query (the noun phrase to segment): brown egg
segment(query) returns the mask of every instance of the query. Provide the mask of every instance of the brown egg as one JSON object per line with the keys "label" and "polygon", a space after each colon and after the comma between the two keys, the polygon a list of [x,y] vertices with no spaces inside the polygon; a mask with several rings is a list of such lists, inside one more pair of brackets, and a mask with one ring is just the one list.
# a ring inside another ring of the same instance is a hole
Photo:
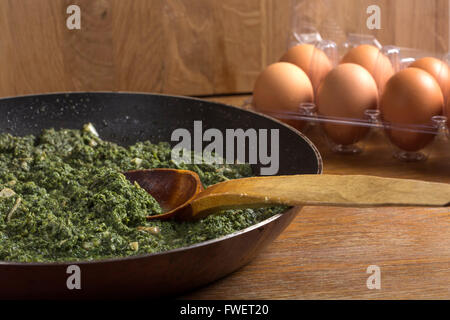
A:
{"label": "brown egg", "polygon": [[447,94],[448,94],[450,78],[449,71],[447,64],[440,60],[432,57],[427,57],[414,61],[409,67],[419,68],[428,72],[435,78],[439,85],[444,95],[444,99],[447,99]]}
{"label": "brown egg", "polygon": [[284,62],[288,62],[296,65],[302,69],[306,73],[310,79],[312,83],[314,90],[317,90],[319,85],[328,72],[332,69],[332,65],[326,54],[321,50],[310,44],[302,44],[291,47],[282,57],[280,61]]}
{"label": "brown egg", "polygon": [[354,63],[359,65],[365,68],[374,78],[377,84],[379,90],[382,92],[386,83],[389,79],[394,73],[394,70],[390,61],[387,56],[382,53],[379,49],[374,46],[370,45],[360,45],[348,51],[346,55],[342,58],[341,63]]}
{"label": "brown egg", "polygon": [[[376,84],[370,73],[362,67],[356,64],[347,63],[338,65],[337,67],[328,73],[319,89],[317,98],[318,108],[318,112],[321,116],[354,119],[365,119],[365,110],[377,108],[378,92]],[[337,144],[348,145],[355,143],[361,139],[367,131],[365,127],[350,125],[323,123],[323,126],[329,138]]]}
{"label": "brown egg", "polygon": [[[297,66],[290,63],[282,62],[278,62],[267,67],[258,77],[255,84],[253,92],[253,105],[256,110],[262,112],[267,113],[291,111],[292,112],[299,112],[301,102],[312,102],[314,97],[313,90],[311,83],[305,72]],[[302,121],[294,120],[279,119],[293,126],[300,130],[304,124]]]}
{"label": "brown egg", "polygon": [[[423,70],[411,67],[403,70],[395,74],[387,83],[380,102],[380,108],[382,119],[394,127],[397,126],[407,129],[419,128],[422,126],[431,125],[433,116],[441,114],[444,100],[440,87],[434,78],[430,74]],[[433,139],[434,135],[420,132],[416,132],[394,129],[387,129],[388,135],[393,143],[401,149],[412,152],[417,151],[423,148]]]}

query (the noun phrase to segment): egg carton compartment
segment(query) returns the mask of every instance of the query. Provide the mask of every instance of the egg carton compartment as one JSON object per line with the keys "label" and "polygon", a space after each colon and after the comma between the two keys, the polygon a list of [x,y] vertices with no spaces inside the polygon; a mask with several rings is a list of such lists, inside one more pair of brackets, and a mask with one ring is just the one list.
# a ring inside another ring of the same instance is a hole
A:
{"label": "egg carton compartment", "polygon": [[[292,126],[307,136],[320,140],[321,144],[326,146],[335,153],[346,155],[356,155],[360,153],[373,152],[373,156],[377,158],[377,152],[373,149],[367,151],[366,145],[383,144],[389,146],[393,157],[403,162],[410,162],[425,161],[430,155],[442,152],[444,150],[450,150],[450,134],[447,117],[442,115],[433,116],[427,125],[411,125],[393,124],[382,120],[379,109],[365,109],[363,119],[356,119],[324,116],[317,113],[317,106],[313,103],[302,103],[296,112],[285,111],[281,112],[268,111],[264,113]],[[342,128],[346,128],[358,133],[354,135],[353,140],[342,143],[337,142],[329,132],[331,130],[337,130],[337,136]],[[392,135],[412,136],[416,144],[408,148],[400,148],[392,138]],[[244,103],[243,107],[259,112],[252,104],[252,98]],[[448,161],[448,157],[441,161]],[[450,155],[449,151],[445,154]]]}
{"label": "egg carton compartment", "polygon": [[[267,114],[289,124],[296,123],[294,127],[301,127],[300,131],[306,135],[313,135],[320,138],[333,152],[344,154],[357,154],[363,152],[367,152],[365,146],[369,144],[382,143],[389,145],[394,157],[402,161],[411,162],[426,160],[431,153],[440,151],[443,149],[450,150],[450,136],[447,124],[447,117],[443,116],[434,116],[431,120],[429,125],[396,125],[381,120],[379,109],[367,109],[364,113],[366,119],[357,119],[330,117],[319,115],[314,104],[310,103],[300,106],[298,112],[270,112]],[[332,129],[338,131],[346,127],[359,132],[355,139],[349,143],[343,144],[338,143],[332,138],[327,130],[327,126],[331,126]],[[410,148],[406,149],[398,147],[390,138],[393,133],[402,135],[412,135],[417,139],[419,139],[421,144],[419,148]],[[375,152],[374,157],[378,156]]]}

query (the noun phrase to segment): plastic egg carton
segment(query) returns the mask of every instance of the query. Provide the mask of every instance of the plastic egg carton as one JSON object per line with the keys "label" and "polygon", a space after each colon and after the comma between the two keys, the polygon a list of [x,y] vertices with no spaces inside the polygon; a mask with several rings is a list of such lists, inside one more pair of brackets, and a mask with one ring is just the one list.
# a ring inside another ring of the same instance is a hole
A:
{"label": "plastic egg carton", "polygon": [[[261,110],[249,100],[248,107],[272,116],[293,126],[307,135],[312,134],[319,135],[333,152],[345,154],[357,154],[365,151],[367,143],[385,144],[391,146],[392,154],[398,159],[404,161],[424,161],[435,149],[450,148],[449,124],[446,115],[450,115],[450,102],[446,96],[449,91],[449,82],[448,69],[450,53],[443,57],[433,56],[442,62],[438,70],[426,70],[421,66],[403,71],[415,63],[420,64],[423,60],[418,60],[432,55],[422,51],[392,46],[382,46],[376,38],[370,35],[350,34],[344,43],[338,46],[335,42],[325,39],[316,31],[312,29],[304,33],[294,34],[288,48],[304,44],[315,46],[307,66],[301,66],[293,61],[289,61],[289,50],[280,60],[296,64],[309,76],[314,92],[314,99],[310,101],[300,101],[296,107],[283,108],[278,106]],[[361,45],[368,45],[377,49],[376,58],[372,53],[369,64],[353,53],[360,51]],[[370,90],[363,83],[367,77],[357,68],[345,70],[342,64],[348,62],[362,66],[373,77],[373,83],[367,82]],[[426,86],[435,86],[430,89],[424,89],[426,94],[438,91],[442,93],[441,97],[430,95],[421,105],[421,87],[416,87],[423,82]],[[417,88],[410,92],[406,91],[402,93],[401,88],[405,81],[413,81],[409,88]],[[327,56],[331,64],[331,69],[323,64],[323,53]],[[349,90],[346,81],[354,85],[355,90]],[[399,103],[405,105],[401,108],[396,108]],[[376,103],[372,100],[376,95]],[[440,103],[440,110],[436,107]],[[417,77],[422,80],[413,80]],[[377,92],[373,93],[375,87]]]}
{"label": "plastic egg carton", "polygon": [[[341,154],[358,154],[366,151],[366,144],[371,143],[382,143],[390,146],[393,156],[402,161],[410,162],[426,160],[435,149],[450,148],[450,136],[447,124],[447,117],[443,116],[434,116],[431,120],[431,125],[414,126],[395,126],[381,120],[380,111],[375,109],[368,109],[364,112],[365,119],[334,118],[318,115],[316,107],[314,103],[304,103],[299,108],[299,112],[265,113],[289,124],[293,121],[297,121],[305,123],[300,131],[307,136],[312,135],[323,140],[331,151]],[[331,138],[323,128],[323,125],[328,123],[339,126],[356,126],[368,129],[365,134],[359,137],[349,144],[342,144],[338,143]],[[418,134],[431,136],[430,140],[424,147],[417,150],[406,150],[399,147],[390,140],[389,135],[391,131],[402,132],[409,134]]]}

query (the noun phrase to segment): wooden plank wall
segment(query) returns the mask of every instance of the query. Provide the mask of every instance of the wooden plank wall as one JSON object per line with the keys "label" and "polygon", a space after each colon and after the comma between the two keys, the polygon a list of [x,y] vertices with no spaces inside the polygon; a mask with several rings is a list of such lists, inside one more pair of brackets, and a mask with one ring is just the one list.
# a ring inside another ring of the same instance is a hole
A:
{"label": "wooden plank wall", "polygon": [[[302,0],[95,0],[0,0],[0,97],[43,92],[97,90],[159,92],[174,94],[205,95],[250,92],[257,74],[268,64],[277,60],[287,47],[292,14],[292,2],[299,4],[298,9],[320,28],[330,23],[330,11],[332,22],[341,28],[324,34],[343,39],[348,32],[366,32],[366,7],[370,4],[379,4],[382,10],[382,29],[375,33],[382,43],[396,43],[403,46],[421,47],[431,51],[448,52],[448,24],[449,0],[324,0],[320,1]],[[81,7],[81,30],[67,30],[66,25],[66,7],[72,3]]]}

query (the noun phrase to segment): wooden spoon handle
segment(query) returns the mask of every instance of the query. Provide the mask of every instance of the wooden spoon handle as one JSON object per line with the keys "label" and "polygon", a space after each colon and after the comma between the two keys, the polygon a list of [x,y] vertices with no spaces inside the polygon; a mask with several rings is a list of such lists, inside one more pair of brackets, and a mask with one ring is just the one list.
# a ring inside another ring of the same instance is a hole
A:
{"label": "wooden spoon handle", "polygon": [[222,182],[208,188],[197,196],[191,204],[193,218],[201,218],[211,213],[221,209],[260,207],[276,204],[282,204],[292,206],[340,206],[351,207],[396,206],[450,206],[450,184],[428,182],[413,180],[387,178],[358,175],[324,175],[299,175],[285,176],[253,177]]}

